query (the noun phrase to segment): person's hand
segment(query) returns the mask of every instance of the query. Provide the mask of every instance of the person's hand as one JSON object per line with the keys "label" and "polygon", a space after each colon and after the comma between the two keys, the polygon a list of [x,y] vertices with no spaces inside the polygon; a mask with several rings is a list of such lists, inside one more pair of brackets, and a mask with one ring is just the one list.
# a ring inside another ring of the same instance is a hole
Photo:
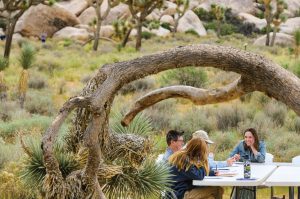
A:
{"label": "person's hand", "polygon": [[236,154],[232,157],[236,160],[234,161],[238,161],[240,159],[240,155],[238,154]]}
{"label": "person's hand", "polygon": [[233,157],[229,158],[227,160],[227,166],[232,166],[233,163],[236,162],[235,158]]}
{"label": "person's hand", "polygon": [[215,176],[219,176],[220,175],[220,171],[219,170],[215,170],[214,172]]}

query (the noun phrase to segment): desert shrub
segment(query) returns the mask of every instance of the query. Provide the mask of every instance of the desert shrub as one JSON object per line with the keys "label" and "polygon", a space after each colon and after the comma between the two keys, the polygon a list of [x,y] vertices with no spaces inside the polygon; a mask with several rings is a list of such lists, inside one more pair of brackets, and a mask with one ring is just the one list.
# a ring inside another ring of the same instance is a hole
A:
{"label": "desert shrub", "polygon": [[187,112],[179,117],[177,115],[177,118],[173,117],[171,121],[171,126],[170,124],[171,129],[176,129],[185,131],[184,137],[191,138],[191,134],[198,130],[202,129],[208,132],[208,133],[211,132],[216,129],[216,121],[214,117],[208,117],[205,110],[203,109],[192,108],[192,110]]}
{"label": "desert shrub", "polygon": [[218,129],[224,131],[233,128],[237,128],[239,123],[240,122],[244,120],[246,116],[246,112],[245,111],[241,106],[235,105],[231,105],[229,106],[221,106],[216,110],[216,114],[217,124]]}
{"label": "desert shrub", "polygon": [[52,121],[52,118],[44,116],[39,116],[35,115],[30,118],[24,118],[16,120],[14,120],[10,122],[0,122],[0,137],[5,138],[15,137],[17,132],[22,130],[23,131],[29,130],[35,128],[37,128],[41,130],[42,132],[46,130],[49,125]]}
{"label": "desert shrub", "polygon": [[42,59],[38,59],[36,65],[39,71],[45,72],[49,74],[48,75],[52,76],[54,75],[54,71],[57,70],[61,69],[60,62],[59,64],[58,59],[49,58],[47,57],[43,57]]}
{"label": "desert shrub", "polygon": [[29,83],[28,84],[29,88],[38,89],[42,89],[46,87],[47,85],[47,80],[43,77],[40,75],[31,75],[29,79]]}
{"label": "desert shrub", "polygon": [[143,31],[141,35],[143,39],[147,39],[146,40],[151,38],[156,35],[152,33],[147,31]]}
{"label": "desert shrub", "polygon": [[286,106],[273,100],[272,100],[265,106],[264,111],[265,112],[267,116],[271,117],[274,122],[277,126],[283,126],[284,124],[287,112],[287,110]]}
{"label": "desert shrub", "polygon": [[21,169],[20,163],[14,163],[11,163],[5,167],[1,172],[0,170],[0,198],[3,199],[30,199],[39,198],[34,190],[28,189],[19,177],[19,173]]}
{"label": "desert shrub", "polygon": [[204,87],[204,86],[207,81],[207,76],[206,72],[202,68],[186,67],[187,68],[182,68],[173,70],[169,70],[164,73],[161,77],[162,84],[165,85],[165,84],[170,85],[187,85],[195,87]]}
{"label": "desert shrub", "polygon": [[6,143],[0,138],[1,139],[0,144],[0,171],[7,163],[18,160],[20,158],[21,154],[21,150],[19,144],[14,144]]}
{"label": "desert shrub", "polygon": [[259,33],[259,29],[257,28],[256,28],[255,24],[246,22],[247,23],[242,23],[238,28],[238,32],[246,36],[252,35],[254,33]]}
{"label": "desert shrub", "polygon": [[[221,32],[219,33],[223,36],[226,35],[230,35],[237,32],[238,28],[233,25],[228,23],[222,23],[220,27],[221,28]],[[204,27],[208,30],[208,29],[217,30],[217,22],[215,19],[214,21],[206,23],[205,25],[204,23]]]}
{"label": "desert shrub", "polygon": [[230,153],[238,142],[244,137],[241,137],[239,133],[231,132],[221,132],[217,131],[209,135],[211,139],[215,142],[210,148],[213,148],[213,151],[215,155],[215,160],[224,160],[228,158]]}
{"label": "desert shrub", "polygon": [[158,20],[151,20],[153,21],[149,21],[147,25],[147,28],[151,30],[154,29],[159,29],[160,25],[160,21]]}
{"label": "desert shrub", "polygon": [[272,99],[270,98],[266,95],[262,93],[258,92],[254,92],[252,96],[254,96],[251,99],[251,103],[252,103],[259,107],[260,108],[261,108],[265,107],[267,103]]}
{"label": "desert shrub", "polygon": [[119,92],[124,95],[130,93],[132,93],[138,91],[143,91],[148,90],[154,88],[154,83],[153,79],[149,78],[144,78],[146,79],[141,79],[137,80],[125,85],[121,88]]}
{"label": "desert shrub", "polygon": [[168,23],[164,22],[161,24],[161,28],[162,27],[170,31],[172,31],[171,25]]}
{"label": "desert shrub", "polygon": [[52,97],[48,92],[44,91],[36,91],[30,90],[27,94],[27,99],[25,103],[25,109],[29,112],[33,114],[47,115],[51,115],[53,114],[55,110],[54,105],[52,99]]}
{"label": "desert shrub", "polygon": [[193,10],[196,15],[198,16],[201,21],[212,21],[214,18],[214,16],[212,12],[209,12],[202,8],[197,8]]}
{"label": "desert shrub", "polygon": [[175,99],[171,99],[169,100],[163,101],[156,104],[152,106],[145,110],[145,112],[151,119],[153,126],[154,130],[156,131],[169,130],[171,125],[172,117],[174,114],[174,105],[176,102],[176,100]]}

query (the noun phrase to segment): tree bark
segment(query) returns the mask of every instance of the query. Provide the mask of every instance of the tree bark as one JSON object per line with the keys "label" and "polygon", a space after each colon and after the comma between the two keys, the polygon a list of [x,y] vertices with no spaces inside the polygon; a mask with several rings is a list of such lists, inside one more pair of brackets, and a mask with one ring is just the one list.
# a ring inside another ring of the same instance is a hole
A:
{"label": "tree bark", "polygon": [[270,46],[274,46],[275,42],[276,34],[278,30],[277,26],[274,26],[272,37]]}
{"label": "tree bark", "polygon": [[142,37],[142,21],[139,17],[139,19],[137,19],[137,30],[136,45],[136,50],[139,51],[141,47]]}
{"label": "tree bark", "polygon": [[100,32],[102,20],[101,17],[101,10],[100,5],[101,5],[99,1],[99,0],[96,1],[96,5],[95,9],[97,18],[96,26],[96,30],[94,36],[95,38],[93,46],[93,50],[96,51],[97,51],[99,43]]}
{"label": "tree bark", "polygon": [[134,118],[137,114],[146,108],[151,106],[163,100],[170,98],[183,98],[191,100],[194,104],[199,105],[211,104],[229,101],[237,98],[252,90],[249,87],[245,88],[241,79],[240,78],[226,86],[214,89],[207,89],[209,90],[187,86],[174,86],[163,88],[158,89],[151,92],[142,97],[135,102],[133,106],[130,110],[124,117],[124,118],[121,122],[123,126],[128,126],[129,124]]}
{"label": "tree bark", "polygon": [[6,27],[6,40],[5,45],[4,58],[5,58],[9,59],[10,55],[12,40],[14,32],[15,27],[17,20],[13,19],[10,19]]}
{"label": "tree bark", "polygon": [[[191,88],[187,90],[183,87],[180,96],[187,96],[187,98],[195,98],[195,102],[199,103],[216,102],[233,99],[245,93],[256,91],[260,91],[284,103],[300,115],[300,79],[290,72],[281,67],[277,64],[259,55],[229,47],[221,46],[207,45],[203,44],[183,47],[178,47],[165,52],[146,56],[128,61],[113,63],[102,66],[97,73],[83,90],[80,97],[74,98],[68,101],[63,107],[57,117],[48,129],[43,139],[43,154],[46,167],[47,175],[55,177],[55,183],[63,185],[70,182],[65,182],[60,173],[58,163],[53,154],[52,147],[60,127],[69,113],[75,108],[77,108],[76,116],[73,124],[74,130],[74,135],[77,136],[78,142],[83,142],[89,151],[87,164],[82,173],[82,182],[87,189],[83,190],[76,190],[77,192],[94,193],[98,196],[102,194],[97,179],[94,178],[99,167],[99,160],[106,154],[102,154],[104,146],[107,146],[109,137],[108,126],[109,114],[113,100],[118,90],[124,85],[138,79],[170,69],[180,68],[188,66],[201,67],[212,67],[228,71],[232,71],[241,75],[241,79],[229,85],[222,88],[208,91],[202,90],[199,95],[194,96],[193,92],[195,88]],[[168,98],[168,96],[153,100],[148,105],[157,101]],[[169,90],[169,95],[170,97],[177,96]],[[209,92],[214,95],[209,99]],[[201,100],[201,92],[205,94]],[[54,192],[54,188],[48,190]],[[143,105],[141,110],[147,106]]]}

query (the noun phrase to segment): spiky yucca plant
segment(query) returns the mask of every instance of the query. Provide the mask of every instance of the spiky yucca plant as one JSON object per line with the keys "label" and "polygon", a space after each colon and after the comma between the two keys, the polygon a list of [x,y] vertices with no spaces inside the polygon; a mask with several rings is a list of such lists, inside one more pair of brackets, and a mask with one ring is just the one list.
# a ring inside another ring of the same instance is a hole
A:
{"label": "spiky yucca plant", "polygon": [[[44,178],[46,174],[46,170],[43,161],[43,156],[39,140],[37,139],[27,140],[26,145],[22,140],[22,146],[27,156],[24,161],[23,166],[21,173],[21,178],[30,188],[34,189],[38,188],[41,192]],[[79,164],[76,160],[74,155],[70,153],[65,152],[62,145],[56,144],[54,148],[55,155],[59,163],[59,166],[63,176],[65,177],[73,171],[79,169]]]}
{"label": "spiky yucca plant", "polygon": [[118,174],[112,178],[104,185],[103,190],[109,199],[119,198],[120,199],[125,199],[129,198],[136,199],[146,199],[155,197],[159,197],[162,191],[170,190],[171,181],[170,179],[171,175],[169,170],[167,166],[163,164],[157,164],[153,161],[145,161],[143,165],[139,169],[131,168],[123,168],[123,173]]}
{"label": "spiky yucca plant", "polygon": [[31,67],[33,65],[35,58],[36,52],[33,46],[28,43],[24,43],[26,44],[23,44],[21,54],[19,60],[19,62],[23,69],[20,76],[19,81],[18,90],[20,103],[21,109],[22,107],[23,109],[26,96],[26,91],[27,93],[29,75],[27,69]]}
{"label": "spiky yucca plant", "polygon": [[153,130],[150,118],[143,114],[138,114],[130,124],[128,127],[125,127],[121,125],[121,121],[123,117],[124,116],[120,113],[113,113],[113,121],[110,126],[113,132],[118,133],[128,134],[145,135],[153,132]]}

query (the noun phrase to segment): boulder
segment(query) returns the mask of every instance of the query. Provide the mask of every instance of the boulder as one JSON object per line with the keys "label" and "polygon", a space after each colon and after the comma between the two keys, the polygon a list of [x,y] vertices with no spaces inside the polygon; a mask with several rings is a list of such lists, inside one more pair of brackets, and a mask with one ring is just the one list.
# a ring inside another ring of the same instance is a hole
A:
{"label": "boulder", "polygon": [[58,5],[60,7],[65,8],[63,9],[67,10],[73,14],[77,16],[81,14],[87,7],[88,9],[88,5],[87,1],[79,0],[73,0],[71,1],[62,1],[57,3],[56,5]]}
{"label": "boulder", "polygon": [[210,9],[211,4],[223,5],[222,6],[227,8],[231,8],[233,13],[236,14],[237,14],[241,12],[250,13],[254,14],[255,12],[255,8],[253,0],[206,0],[201,4],[198,6],[201,7],[207,10],[211,10]]}
{"label": "boulder", "polygon": [[96,13],[94,8],[92,7],[90,7],[88,8],[82,12],[78,18],[81,24],[83,24],[87,25],[91,23],[95,18],[96,20]]}
{"label": "boulder", "polygon": [[189,8],[187,9],[192,10],[195,8],[200,4],[199,0],[190,0],[189,4]]}
{"label": "boulder", "polygon": [[100,36],[102,37],[111,38],[113,36],[114,32],[114,27],[111,25],[103,25],[105,26],[101,26],[100,32]]}
{"label": "boulder", "polygon": [[206,31],[202,23],[198,17],[193,11],[189,10],[184,15],[179,21],[177,29],[178,32],[185,32],[189,30],[193,30],[198,33],[199,36],[203,36],[207,35]]}
{"label": "boulder", "polygon": [[286,22],[281,24],[280,27],[280,31],[278,32],[289,34],[293,34],[296,30],[300,28],[300,17],[295,17],[297,18],[291,18],[287,19],[287,21]]}
{"label": "boulder", "polygon": [[16,26],[15,31],[27,37],[33,36],[40,37],[43,33],[51,37],[54,33],[63,28],[69,26],[73,26],[80,23],[79,22],[75,15],[60,7],[55,5],[52,7],[40,4],[39,5],[30,7],[23,15],[19,21],[18,21]]}
{"label": "boulder", "polygon": [[286,4],[287,2],[288,7],[287,9],[290,14],[291,12],[291,16],[293,17],[297,15],[295,14],[300,14],[298,13],[300,9],[300,1],[298,0],[285,0]]}
{"label": "boulder", "polygon": [[[287,34],[281,33],[277,33],[276,36],[275,41],[275,45],[284,46],[289,46],[293,45],[294,41],[293,36]],[[262,36],[255,40],[254,45],[260,46],[264,46],[266,41],[266,35]],[[270,33],[270,38],[272,38],[273,33]]]}
{"label": "boulder", "polygon": [[156,9],[146,17],[146,20],[150,20],[148,21],[155,20],[159,20],[159,19],[161,15],[160,11],[157,9]]}
{"label": "boulder", "polygon": [[[132,29],[131,34],[130,32],[130,37],[136,37],[137,33],[137,30],[136,29]],[[142,27],[142,32],[151,32],[148,28],[144,27]]]}
{"label": "boulder", "polygon": [[160,20],[161,23],[167,23],[171,25],[172,26],[174,26],[175,22],[172,16],[168,15],[163,15]]}
{"label": "boulder", "polygon": [[88,41],[91,37],[91,34],[85,29],[81,29],[73,27],[66,27],[56,32],[53,36],[53,38],[65,39],[67,38],[84,42]]}
{"label": "boulder", "polygon": [[265,19],[261,19],[254,16],[250,14],[246,13],[239,13],[238,16],[244,23],[251,23],[255,24],[255,27],[261,30],[262,29],[267,25],[267,23]]}
{"label": "boulder", "polygon": [[166,37],[170,35],[170,31],[169,30],[162,27],[159,27],[159,29],[152,29],[151,32],[158,36],[162,37]]}
{"label": "boulder", "polygon": [[176,12],[177,5],[174,3],[169,1],[165,1],[164,4],[165,9],[163,10],[162,15],[174,15]]}

